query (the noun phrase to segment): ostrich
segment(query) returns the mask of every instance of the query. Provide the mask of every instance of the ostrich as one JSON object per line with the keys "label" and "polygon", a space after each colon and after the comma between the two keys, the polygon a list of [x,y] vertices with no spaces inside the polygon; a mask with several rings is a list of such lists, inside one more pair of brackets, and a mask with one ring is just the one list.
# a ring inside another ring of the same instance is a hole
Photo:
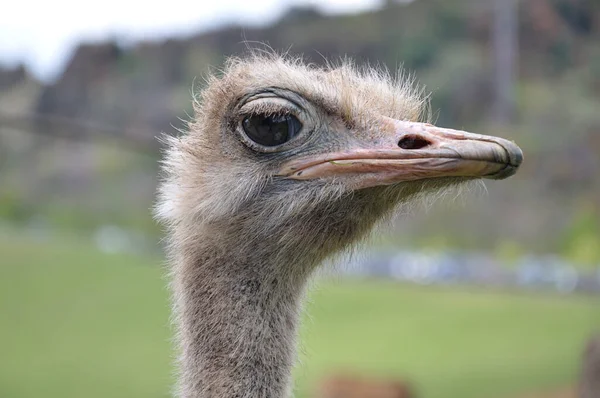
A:
{"label": "ostrich", "polygon": [[166,138],[166,149],[156,215],[168,228],[171,285],[179,348],[177,396],[185,398],[282,398],[291,396],[291,369],[294,363],[296,333],[305,289],[313,271],[325,260],[364,239],[375,226],[399,207],[446,187],[477,178],[503,179],[514,174],[522,160],[522,152],[515,144],[504,139],[441,128],[421,122],[427,100],[407,77],[392,78],[384,71],[354,68],[349,61],[336,66],[319,67],[286,57],[254,54],[244,59],[230,59],[220,74],[207,78],[207,84],[194,105],[195,118],[183,136]]}

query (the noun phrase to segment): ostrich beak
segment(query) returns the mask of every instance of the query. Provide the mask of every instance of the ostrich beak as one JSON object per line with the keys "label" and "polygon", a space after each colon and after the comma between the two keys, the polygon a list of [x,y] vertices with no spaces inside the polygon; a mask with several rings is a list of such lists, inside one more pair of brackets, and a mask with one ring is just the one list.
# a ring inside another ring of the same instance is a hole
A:
{"label": "ostrich beak", "polygon": [[503,179],[515,174],[523,159],[522,151],[515,143],[501,138],[436,127],[430,124],[396,120],[384,117],[376,133],[370,134],[369,142],[360,142],[353,148],[338,152],[322,154],[293,160],[284,164],[277,174],[291,179],[302,180],[330,178],[352,178],[360,188],[433,178],[453,177]]}

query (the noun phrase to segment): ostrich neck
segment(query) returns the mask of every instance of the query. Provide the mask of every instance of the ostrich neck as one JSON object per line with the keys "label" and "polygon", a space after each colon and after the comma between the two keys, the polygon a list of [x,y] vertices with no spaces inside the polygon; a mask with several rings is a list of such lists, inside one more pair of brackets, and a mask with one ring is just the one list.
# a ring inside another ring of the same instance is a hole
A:
{"label": "ostrich neck", "polygon": [[290,375],[295,357],[295,339],[304,288],[310,272],[307,268],[290,260],[290,256],[266,252],[257,247],[239,248],[239,240],[231,239],[229,244],[209,234],[204,234],[186,249],[180,247],[173,271],[173,290],[181,353],[180,364],[179,397],[186,398],[282,398],[289,396],[291,388]]}

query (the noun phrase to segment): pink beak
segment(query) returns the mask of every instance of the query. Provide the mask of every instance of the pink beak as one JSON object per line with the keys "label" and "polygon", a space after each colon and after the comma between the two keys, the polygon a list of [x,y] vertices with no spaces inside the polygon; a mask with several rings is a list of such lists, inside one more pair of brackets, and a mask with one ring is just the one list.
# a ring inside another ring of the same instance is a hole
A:
{"label": "pink beak", "polygon": [[344,151],[324,154],[292,160],[283,165],[278,175],[297,180],[332,178],[340,179],[353,177],[359,188],[432,178],[455,177],[503,179],[515,174],[523,159],[522,151],[516,144],[505,139],[437,127],[430,124],[396,120],[384,117],[382,121],[382,127],[371,144],[364,145]]}

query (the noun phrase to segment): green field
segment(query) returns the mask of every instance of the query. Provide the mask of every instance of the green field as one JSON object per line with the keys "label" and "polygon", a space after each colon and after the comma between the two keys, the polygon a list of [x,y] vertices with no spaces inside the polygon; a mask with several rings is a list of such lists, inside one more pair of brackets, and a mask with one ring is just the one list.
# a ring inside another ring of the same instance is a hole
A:
{"label": "green field", "polygon": [[[364,283],[340,281],[321,283],[311,295],[302,332],[300,363],[295,372],[297,397],[309,397],[315,382],[323,375],[339,369],[376,375],[397,375],[411,379],[424,398],[481,398],[508,397],[516,393],[568,385],[575,381],[582,344],[591,331],[600,326],[600,303],[597,297],[492,292],[443,288],[423,288],[379,282]],[[85,244],[67,240],[35,243],[30,239],[1,236],[0,241],[0,398],[54,397],[69,398],[168,397],[172,377],[168,302],[159,258],[102,254]]]}

